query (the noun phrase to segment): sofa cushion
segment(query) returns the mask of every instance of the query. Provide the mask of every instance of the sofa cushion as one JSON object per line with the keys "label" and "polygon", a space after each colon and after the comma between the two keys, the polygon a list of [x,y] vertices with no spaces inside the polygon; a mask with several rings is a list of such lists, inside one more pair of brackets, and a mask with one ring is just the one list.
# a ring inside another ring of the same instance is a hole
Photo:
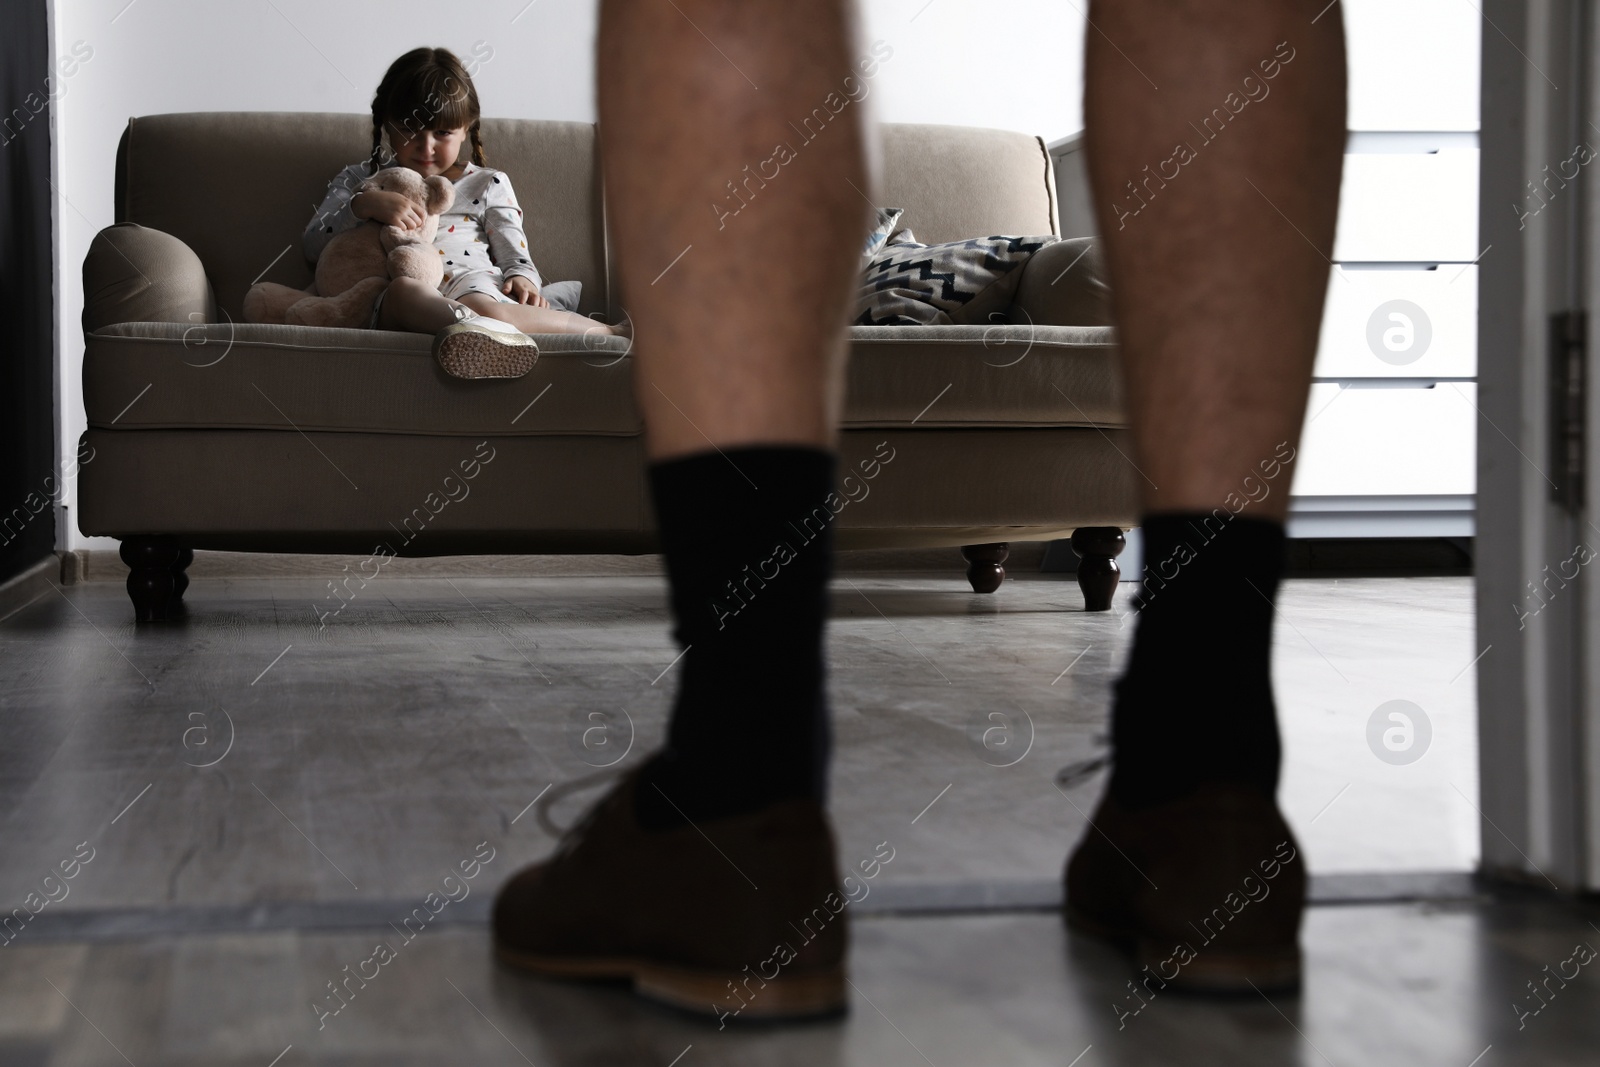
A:
{"label": "sofa cushion", "polygon": [[857,325],[985,324],[990,313],[1003,313],[1010,304],[1023,266],[1037,250],[1059,239],[1053,236],[1027,237],[992,236],[933,245],[904,242],[885,247],[866,269],[858,295]]}
{"label": "sofa cushion", "polygon": [[[512,437],[565,435],[632,436],[643,430],[633,398],[631,360],[626,339],[540,336],[541,359],[525,378],[466,382],[443,374],[431,356],[431,337],[425,334],[265,325],[132,323],[106,327],[87,335],[82,392],[90,428],[113,430],[222,429]],[[998,326],[852,327],[844,427],[1122,426],[1121,386],[1113,333],[1108,327]]]}
{"label": "sofa cushion", "polygon": [[1107,328],[1022,325],[881,326],[852,328],[843,427],[924,428],[1120,427],[1125,425],[1120,359],[1113,329]]}
{"label": "sofa cushion", "polygon": [[1052,163],[1044,144],[1037,136],[1000,130],[946,125],[887,123],[880,128],[884,167],[875,200],[904,209],[899,225],[916,231],[923,241],[935,244],[989,234],[1060,234]]}
{"label": "sofa cushion", "polygon": [[1103,253],[1099,240],[1093,237],[1064,239],[1045,246],[1031,257],[1018,275],[1009,318],[1011,322],[1084,326],[1109,326],[1113,324],[1111,297]]}
{"label": "sofa cushion", "polygon": [[627,339],[617,337],[539,336],[540,357],[530,374],[515,380],[465,381],[445,374],[431,355],[431,334],[260,324],[125,323],[88,334],[83,369],[84,403],[89,427],[128,429],[222,428],[450,435],[536,436],[561,434],[636,435],[642,427],[632,401]]}
{"label": "sofa cushion", "polygon": [[548,282],[541,287],[540,294],[548,300],[550,307],[567,311],[575,311],[581,302],[582,283],[574,280]]}
{"label": "sofa cushion", "polygon": [[[255,280],[266,280],[304,289],[312,283],[312,271],[300,252],[301,235],[333,176],[351,162],[366,159],[371,151],[371,116],[356,113],[200,112],[130,118],[118,155],[116,222],[131,221],[171,234],[195,250],[214,288],[218,305],[238,321],[244,294]],[[582,313],[609,309],[597,129],[590,123],[484,118],[481,130],[487,165],[509,173],[524,213],[524,225],[536,265],[544,277],[583,282]]]}

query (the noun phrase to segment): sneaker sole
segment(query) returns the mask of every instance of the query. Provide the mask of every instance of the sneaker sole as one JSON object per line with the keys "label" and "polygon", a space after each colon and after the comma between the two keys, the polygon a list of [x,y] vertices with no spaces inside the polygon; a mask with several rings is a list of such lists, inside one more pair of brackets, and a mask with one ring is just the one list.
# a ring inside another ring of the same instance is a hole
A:
{"label": "sneaker sole", "polygon": [[[1224,952],[1202,946],[1188,963],[1182,965],[1178,976],[1167,981],[1175,991],[1224,994],[1291,992],[1300,988],[1303,970],[1301,953],[1297,944],[1280,948]],[[1131,953],[1135,963],[1161,976],[1160,965],[1173,959],[1172,947],[1102,923],[1067,904],[1063,913],[1066,926]]]}
{"label": "sneaker sole", "polygon": [[534,367],[539,355],[536,341],[524,334],[512,334],[475,326],[468,322],[445,327],[435,339],[432,352],[440,366],[448,374],[459,379],[512,379],[526,375]]}
{"label": "sneaker sole", "polygon": [[781,974],[750,991],[752,999],[736,1012],[726,1009],[732,989],[730,973],[677,967],[631,958],[551,956],[523,953],[496,946],[496,955],[501,961],[516,968],[549,977],[582,980],[622,980],[630,982],[635,993],[647,999],[708,1018],[737,1018],[745,1020],[794,1020],[832,1016],[845,1012],[847,1004],[844,966],[802,974]]}

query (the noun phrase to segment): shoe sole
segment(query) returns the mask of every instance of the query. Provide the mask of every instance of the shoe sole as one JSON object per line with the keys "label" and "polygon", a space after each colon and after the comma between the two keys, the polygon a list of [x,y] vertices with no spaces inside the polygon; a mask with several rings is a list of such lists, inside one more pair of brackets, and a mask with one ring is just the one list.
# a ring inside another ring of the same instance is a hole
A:
{"label": "shoe sole", "polygon": [[727,1009],[733,987],[730,973],[677,967],[631,958],[552,956],[519,952],[496,946],[496,956],[507,965],[547,977],[582,980],[622,980],[630,982],[636,995],[691,1013],[717,1019],[737,1017],[742,1020],[795,1020],[843,1014],[847,1004],[844,967],[802,974],[782,974],[751,991],[751,1000],[735,1012]]}
{"label": "shoe sole", "polygon": [[[1182,964],[1178,976],[1167,981],[1175,991],[1221,994],[1292,992],[1300,987],[1303,969],[1301,953],[1297,944],[1280,948],[1245,951],[1222,951],[1200,947],[1189,962]],[[1139,936],[1134,932],[1107,926],[1068,905],[1063,909],[1066,926],[1131,953],[1135,963],[1162,977],[1161,964],[1172,960],[1172,946]]]}
{"label": "shoe sole", "polygon": [[513,379],[526,375],[536,363],[539,354],[536,342],[525,334],[513,334],[488,329],[468,323],[457,323],[442,330],[433,343],[433,353],[440,366],[448,374],[459,379]]}

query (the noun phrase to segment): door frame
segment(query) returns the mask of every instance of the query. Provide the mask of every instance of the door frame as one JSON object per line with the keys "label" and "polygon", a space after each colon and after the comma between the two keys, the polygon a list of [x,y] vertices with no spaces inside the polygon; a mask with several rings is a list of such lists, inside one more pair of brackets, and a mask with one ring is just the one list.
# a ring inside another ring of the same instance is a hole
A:
{"label": "door frame", "polygon": [[[1594,163],[1570,163],[1580,142],[1600,151],[1594,92],[1595,17],[1582,0],[1486,0],[1483,7],[1480,241],[1478,466],[1475,582],[1478,651],[1479,742],[1482,868],[1485,873],[1568,890],[1600,890],[1600,711],[1588,664],[1600,662],[1600,592],[1588,563],[1600,550],[1600,532],[1591,516],[1600,491],[1594,434],[1584,434],[1574,479],[1552,435],[1558,428],[1596,426],[1595,389],[1587,389],[1581,420],[1564,419],[1553,393],[1559,314],[1600,307],[1593,264],[1600,239],[1592,206]],[[1592,347],[1577,358],[1587,380],[1594,380]]]}

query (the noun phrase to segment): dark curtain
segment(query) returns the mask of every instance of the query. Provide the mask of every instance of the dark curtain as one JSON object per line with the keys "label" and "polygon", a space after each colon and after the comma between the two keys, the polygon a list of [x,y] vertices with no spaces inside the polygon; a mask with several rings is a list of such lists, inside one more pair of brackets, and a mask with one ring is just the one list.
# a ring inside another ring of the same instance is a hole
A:
{"label": "dark curtain", "polygon": [[49,53],[46,0],[6,0],[4,33],[0,33],[0,105],[0,298],[5,314],[0,329],[0,582],[53,553],[61,489],[55,455],[53,397],[52,201],[50,179],[51,94],[59,94],[61,83]]}

